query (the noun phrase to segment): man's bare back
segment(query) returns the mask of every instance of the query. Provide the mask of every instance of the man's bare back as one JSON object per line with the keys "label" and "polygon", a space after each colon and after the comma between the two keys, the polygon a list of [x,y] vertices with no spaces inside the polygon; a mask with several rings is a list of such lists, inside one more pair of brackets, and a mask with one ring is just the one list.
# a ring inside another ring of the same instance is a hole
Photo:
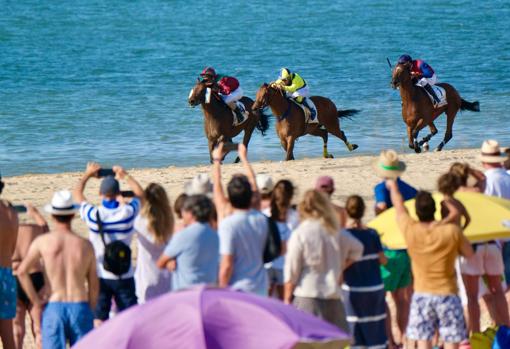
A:
{"label": "man's bare back", "polygon": [[39,258],[42,258],[47,278],[51,289],[50,302],[89,302],[91,308],[94,308],[97,295],[95,294],[91,295],[90,286],[97,287],[96,264],[94,253],[91,243],[69,231],[60,230],[51,232],[37,237],[31,245],[27,256],[20,267],[23,272],[28,272],[25,269],[36,263]]}
{"label": "man's bare back", "polygon": [[7,201],[0,200],[0,267],[7,268],[11,268],[12,258],[15,249],[18,231],[18,218],[17,214]]}

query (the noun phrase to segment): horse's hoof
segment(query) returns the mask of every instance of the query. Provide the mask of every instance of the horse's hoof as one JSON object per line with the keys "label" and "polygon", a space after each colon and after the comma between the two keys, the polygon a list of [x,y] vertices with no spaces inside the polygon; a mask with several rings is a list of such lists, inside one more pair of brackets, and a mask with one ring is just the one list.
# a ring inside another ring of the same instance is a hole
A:
{"label": "horse's hoof", "polygon": [[428,142],[427,142],[423,144],[423,151],[428,152],[430,149],[430,147]]}
{"label": "horse's hoof", "polygon": [[348,151],[353,151],[357,149],[358,149],[359,146],[356,144],[350,144],[348,148],[350,150]]}
{"label": "horse's hoof", "polygon": [[235,163],[239,163],[240,162],[240,158],[238,157],[237,156],[234,162]]}
{"label": "horse's hoof", "polygon": [[328,154],[326,157],[326,158],[333,159],[334,158],[333,154]]}
{"label": "horse's hoof", "polygon": [[412,144],[408,144],[408,147],[413,150],[414,150],[414,145]]}

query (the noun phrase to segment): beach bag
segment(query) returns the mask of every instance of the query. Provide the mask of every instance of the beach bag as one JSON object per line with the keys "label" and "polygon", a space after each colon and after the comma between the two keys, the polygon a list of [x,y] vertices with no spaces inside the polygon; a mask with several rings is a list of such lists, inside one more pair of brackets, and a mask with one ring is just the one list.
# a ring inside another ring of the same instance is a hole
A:
{"label": "beach bag", "polygon": [[471,349],[492,349],[492,346],[495,338],[496,332],[497,331],[493,328],[487,328],[485,331],[481,332],[477,332],[472,334],[469,340],[471,345]]}
{"label": "beach bag", "polygon": [[493,344],[492,349],[501,349],[510,348],[510,328],[506,326],[502,325],[503,326],[500,326],[496,334],[496,336]]}
{"label": "beach bag", "polygon": [[268,231],[266,243],[263,255],[263,262],[266,263],[272,262],[274,259],[278,258],[281,254],[282,248],[281,243],[281,239],[278,227],[275,221],[271,218],[267,218],[268,226]]}
{"label": "beach bag", "polygon": [[107,244],[104,237],[103,225],[99,213],[98,209],[96,215],[98,228],[102,241],[104,245],[104,249],[103,266],[105,270],[110,272],[116,275],[120,278],[121,276],[129,271],[131,266],[131,252],[130,247],[123,242],[119,240],[111,242]]}
{"label": "beach bag", "polygon": [[227,76],[226,76],[222,78],[221,78],[218,84],[220,88],[220,92],[225,95],[228,95],[234,91],[238,88],[239,88],[239,82],[236,78]]}

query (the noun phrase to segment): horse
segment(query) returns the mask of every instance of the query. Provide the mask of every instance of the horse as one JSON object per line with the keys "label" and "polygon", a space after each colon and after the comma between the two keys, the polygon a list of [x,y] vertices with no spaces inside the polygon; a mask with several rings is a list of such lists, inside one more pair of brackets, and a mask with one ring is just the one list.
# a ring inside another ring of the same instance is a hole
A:
{"label": "horse", "polygon": [[[244,131],[243,143],[247,148],[255,127],[264,136],[269,127],[269,121],[268,116],[261,111],[252,110],[253,100],[247,97],[242,97],[240,101],[245,105],[245,109],[249,112],[248,118],[243,122],[237,126],[233,126],[234,117],[231,108],[226,104],[222,100],[218,90],[217,84],[198,80],[189,95],[188,102],[191,107],[201,104],[204,116],[204,127],[208,143],[209,153],[211,162],[213,161],[212,154],[213,149],[220,143],[224,143],[225,155],[230,151],[237,149],[237,146],[232,142],[232,138]],[[237,157],[235,162],[239,162],[239,157]]]}
{"label": "horse", "polygon": [[[455,88],[451,85],[447,83],[439,83],[438,85],[445,89],[447,101],[446,105],[439,108],[435,108],[426,91],[421,87],[416,86],[415,81],[411,75],[411,64],[406,63],[402,64],[397,64],[393,70],[392,75],[391,86],[395,89],[399,88],[402,101],[402,117],[407,126],[407,131],[409,143],[409,148],[414,149],[416,153],[421,153],[421,145],[427,151],[429,147],[428,141],[439,132],[434,124],[434,120],[445,111],[447,118],[447,126],[444,138],[435,151],[441,151],[448,142],[452,139],[453,133],[453,126],[456,115],[459,110],[467,110],[475,112],[479,112],[479,102],[469,102],[463,99]],[[430,129],[430,133],[418,142],[418,133],[427,125]]]}
{"label": "horse", "polygon": [[295,142],[298,138],[307,134],[323,138],[323,158],[330,158],[334,157],[328,151],[327,147],[328,137],[328,132],[342,140],[350,151],[357,149],[358,145],[349,143],[345,134],[340,128],[339,118],[350,117],[360,111],[354,109],[346,110],[337,110],[336,106],[330,99],[319,96],[314,96],[310,97],[317,109],[317,115],[319,123],[307,123],[303,109],[288,98],[283,90],[276,85],[264,83],[258,90],[253,108],[255,110],[260,110],[268,106],[271,108],[273,115],[277,118],[276,130],[281,142],[282,147],[286,152],[286,160],[294,160],[294,156],[293,151]]}

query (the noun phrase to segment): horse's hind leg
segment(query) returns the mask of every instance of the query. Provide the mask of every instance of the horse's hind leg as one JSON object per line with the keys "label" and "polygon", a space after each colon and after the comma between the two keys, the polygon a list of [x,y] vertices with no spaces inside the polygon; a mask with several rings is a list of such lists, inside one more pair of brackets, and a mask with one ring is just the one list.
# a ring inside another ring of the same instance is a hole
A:
{"label": "horse's hind leg", "polygon": [[453,126],[454,122],[457,112],[457,110],[447,110],[446,115],[447,113],[447,125],[445,135],[443,140],[438,146],[435,151],[441,151],[448,142],[452,139],[453,133]]}
{"label": "horse's hind leg", "polygon": [[[249,127],[246,129],[244,131],[243,141],[242,141],[246,148],[248,148],[249,143],[255,127],[255,125],[251,126],[253,127]],[[240,159],[238,155],[235,160],[235,163],[239,163],[240,161]]]}
{"label": "horse's hind leg", "polygon": [[317,127],[314,130],[309,132],[310,135],[321,137],[323,140],[323,157],[326,158],[333,158],[333,155],[328,152],[327,144],[328,140],[328,132],[324,129]]}
{"label": "horse's hind leg", "polygon": [[338,129],[328,130],[328,132],[332,134],[342,140],[350,151],[352,151],[358,148],[358,145],[349,143],[345,134],[339,127]]}

